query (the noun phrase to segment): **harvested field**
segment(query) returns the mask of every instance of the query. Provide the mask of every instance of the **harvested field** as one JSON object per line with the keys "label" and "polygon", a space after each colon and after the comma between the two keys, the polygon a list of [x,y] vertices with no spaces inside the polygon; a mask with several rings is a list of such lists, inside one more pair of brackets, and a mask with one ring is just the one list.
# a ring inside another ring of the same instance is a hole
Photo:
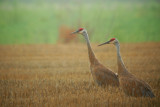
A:
{"label": "harvested field", "polygon": [[[124,95],[120,88],[106,87],[107,88],[98,87],[93,81],[91,74],[89,70],[89,63],[87,49],[86,44],[67,44],[45,45],[1,45],[0,48],[0,107],[26,106],[39,107],[55,106],[53,107],[62,106],[70,106],[74,107],[79,106],[83,107],[86,106],[100,107],[105,106],[124,106],[128,107],[131,106],[140,107],[138,106],[146,107],[150,106],[159,107],[160,105],[160,43],[131,43],[127,44],[121,44],[121,54],[125,64],[128,70],[137,77],[142,79],[150,84],[156,97],[152,99],[148,98],[140,98],[128,97]],[[97,47],[97,44],[92,44],[95,53],[100,62],[117,73],[116,53],[116,49],[113,45],[108,45],[100,47]]]}

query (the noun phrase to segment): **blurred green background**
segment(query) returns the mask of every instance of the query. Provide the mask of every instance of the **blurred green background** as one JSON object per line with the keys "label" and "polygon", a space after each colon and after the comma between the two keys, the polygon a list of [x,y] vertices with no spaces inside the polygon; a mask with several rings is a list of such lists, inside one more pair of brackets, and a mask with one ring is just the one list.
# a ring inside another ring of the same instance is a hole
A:
{"label": "blurred green background", "polygon": [[60,28],[63,26],[76,30],[80,27],[83,27],[87,29],[90,36],[91,42],[103,42],[107,40],[112,37],[116,37],[122,42],[156,42],[160,41],[160,2],[157,0],[0,0],[0,44],[50,44],[57,43],[58,37],[61,33]]}

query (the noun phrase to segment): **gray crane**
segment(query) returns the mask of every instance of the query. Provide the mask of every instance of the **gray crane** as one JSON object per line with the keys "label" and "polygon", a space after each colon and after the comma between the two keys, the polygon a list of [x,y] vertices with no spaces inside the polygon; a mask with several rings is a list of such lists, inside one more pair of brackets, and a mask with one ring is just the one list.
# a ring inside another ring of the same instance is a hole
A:
{"label": "gray crane", "polygon": [[154,93],[152,91],[151,86],[150,88],[149,84],[142,80],[137,78],[126,69],[125,64],[124,64],[120,54],[120,46],[118,40],[114,38],[113,38],[108,41],[99,45],[100,46],[106,44],[114,44],[116,46],[117,50],[117,55],[118,71],[118,75],[120,83],[120,86],[126,95],[130,96],[139,97],[151,97],[151,98],[155,97]]}
{"label": "gray crane", "polygon": [[90,69],[94,80],[98,85],[103,86],[109,86],[109,85],[118,87],[119,85],[118,75],[117,75],[109,69],[104,66],[99,62],[95,56],[93,51],[91,47],[88,35],[87,30],[83,28],[79,28],[77,31],[70,33],[73,34],[77,33],[82,35],[83,35],[83,36],[85,39],[87,43],[88,51],[89,58],[90,62]]}

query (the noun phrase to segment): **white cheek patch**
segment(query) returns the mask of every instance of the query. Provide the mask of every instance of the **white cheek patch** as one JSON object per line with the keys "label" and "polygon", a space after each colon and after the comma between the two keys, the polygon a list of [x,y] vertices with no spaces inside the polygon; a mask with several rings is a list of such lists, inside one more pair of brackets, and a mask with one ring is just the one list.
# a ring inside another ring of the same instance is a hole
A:
{"label": "white cheek patch", "polygon": [[86,29],[84,29],[78,32],[82,34],[85,30]]}
{"label": "white cheek patch", "polygon": [[79,32],[79,33],[83,33],[83,30]]}

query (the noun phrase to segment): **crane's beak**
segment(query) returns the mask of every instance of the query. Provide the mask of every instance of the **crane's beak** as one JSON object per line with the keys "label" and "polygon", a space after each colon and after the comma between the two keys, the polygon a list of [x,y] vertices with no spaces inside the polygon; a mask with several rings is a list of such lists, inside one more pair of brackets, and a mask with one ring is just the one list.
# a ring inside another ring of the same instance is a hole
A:
{"label": "crane's beak", "polygon": [[71,35],[79,32],[79,30],[72,32]]}
{"label": "crane's beak", "polygon": [[108,41],[99,45],[97,46],[101,46],[106,44],[110,44],[110,41]]}

